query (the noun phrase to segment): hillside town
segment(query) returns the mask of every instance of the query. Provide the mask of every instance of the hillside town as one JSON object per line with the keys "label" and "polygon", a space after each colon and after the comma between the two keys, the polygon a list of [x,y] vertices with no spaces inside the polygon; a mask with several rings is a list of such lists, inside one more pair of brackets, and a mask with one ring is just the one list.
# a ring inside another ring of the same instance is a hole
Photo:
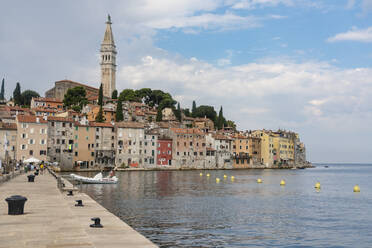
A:
{"label": "hillside town", "polygon": [[218,115],[212,106],[202,105],[198,107],[194,101],[191,110],[180,107],[180,103],[174,100],[170,94],[162,91],[146,88],[137,90],[125,89],[119,93],[116,89],[116,58],[117,52],[113,37],[111,17],[108,16],[104,38],[100,48],[101,83],[99,88],[66,79],[55,82],[54,87],[46,91],[44,98],[30,90],[22,92],[18,82],[12,97],[7,101],[4,96],[4,79],[2,83],[0,106],[0,159],[8,168],[31,158],[55,164],[63,171],[118,169],[221,169],[248,168],[276,168],[305,167],[309,165],[306,159],[306,150],[297,132],[282,130],[253,130],[239,131],[233,121],[224,119],[222,106]]}

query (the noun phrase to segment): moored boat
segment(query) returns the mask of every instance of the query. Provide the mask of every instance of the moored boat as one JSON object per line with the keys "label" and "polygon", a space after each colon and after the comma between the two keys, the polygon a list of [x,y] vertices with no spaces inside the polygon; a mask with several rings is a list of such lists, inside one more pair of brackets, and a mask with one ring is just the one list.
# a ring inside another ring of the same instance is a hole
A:
{"label": "moored boat", "polygon": [[74,174],[70,174],[70,175],[72,179],[85,184],[115,184],[118,182],[118,178],[115,176],[103,177],[102,173],[100,172],[92,178],[88,177],[86,177]]}

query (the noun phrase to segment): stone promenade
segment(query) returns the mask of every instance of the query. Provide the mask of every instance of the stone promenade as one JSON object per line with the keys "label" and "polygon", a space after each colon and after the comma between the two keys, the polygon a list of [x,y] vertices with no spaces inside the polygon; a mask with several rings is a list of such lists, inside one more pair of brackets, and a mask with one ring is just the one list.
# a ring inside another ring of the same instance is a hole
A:
{"label": "stone promenade", "polygon": [[[48,172],[44,172],[44,175],[35,176],[35,183],[28,183],[26,174],[24,174],[0,185],[0,247],[13,248],[30,247],[35,248],[70,247],[68,248],[81,247],[100,247],[104,248],[129,247],[137,248],[142,247],[158,247],[150,241],[130,227],[116,216],[112,214],[85,194],[75,192],[74,196],[68,196],[58,190],[56,179],[51,176]],[[12,195],[21,195],[27,197],[25,208],[25,214],[12,216],[8,214],[8,205],[4,199]],[[100,217],[103,228],[92,228],[88,226],[93,223],[90,219],[93,217]],[[75,207],[75,200],[82,199],[85,207]]]}

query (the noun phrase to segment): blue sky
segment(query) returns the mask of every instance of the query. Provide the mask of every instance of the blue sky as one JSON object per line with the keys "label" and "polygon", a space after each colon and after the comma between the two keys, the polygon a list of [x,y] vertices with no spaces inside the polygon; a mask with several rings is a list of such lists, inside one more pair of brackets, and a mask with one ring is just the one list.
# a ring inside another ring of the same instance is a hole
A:
{"label": "blue sky", "polygon": [[299,132],[307,147],[308,157],[312,162],[371,162],[370,153],[372,130],[372,37],[372,0],[202,0],[134,0],[120,1],[68,0],[61,2],[36,0],[32,1],[7,1],[3,3],[0,18],[0,76],[6,79],[6,95],[10,95],[19,81],[23,90],[32,89],[44,94],[57,80],[68,79],[99,87],[100,82],[99,47],[103,37],[107,12],[112,15],[114,36],[118,52],[117,89],[150,87],[170,92],[183,107],[190,107],[194,99],[198,105],[211,104],[218,110],[222,104],[226,118],[235,120],[240,130],[259,129],[286,129]]}

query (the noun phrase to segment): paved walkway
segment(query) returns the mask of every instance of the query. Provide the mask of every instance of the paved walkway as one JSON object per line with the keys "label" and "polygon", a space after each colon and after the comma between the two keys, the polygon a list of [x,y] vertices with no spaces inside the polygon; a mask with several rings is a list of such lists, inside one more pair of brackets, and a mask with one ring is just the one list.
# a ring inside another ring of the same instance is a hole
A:
{"label": "paved walkway", "polygon": [[[102,247],[106,248],[127,247],[132,247],[136,248],[143,247],[158,247],[150,241],[130,227],[116,216],[112,214],[85,194],[78,193],[73,196],[68,196],[58,190],[56,179],[51,176],[48,172],[44,172],[44,175],[35,176],[35,183],[28,183],[26,174],[22,175],[0,185],[0,248],[13,248],[30,247],[34,248],[65,247],[73,248],[76,247]],[[25,214],[12,216],[8,214],[8,205],[4,199],[12,195],[21,195],[28,198],[25,205]],[[92,228],[88,226],[94,222],[89,219],[93,217],[100,217],[103,228]],[[82,199],[85,207],[75,207],[75,199]]]}

